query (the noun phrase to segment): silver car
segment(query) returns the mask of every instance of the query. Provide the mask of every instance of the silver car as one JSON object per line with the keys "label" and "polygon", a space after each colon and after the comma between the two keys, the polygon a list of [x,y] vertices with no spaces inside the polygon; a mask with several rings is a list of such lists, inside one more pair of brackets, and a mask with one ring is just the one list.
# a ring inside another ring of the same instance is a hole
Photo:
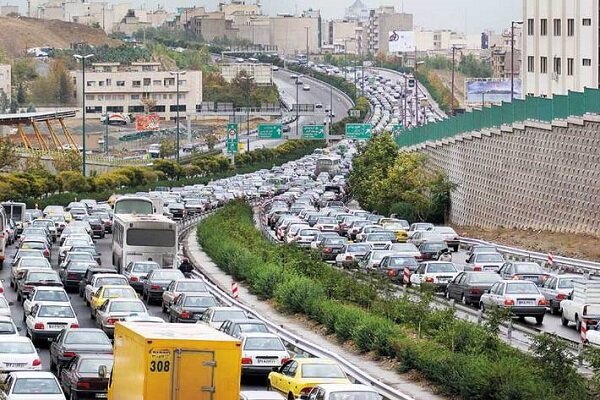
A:
{"label": "silver car", "polygon": [[574,287],[573,281],[582,279],[582,275],[566,274],[564,275],[551,275],[539,289],[548,302],[548,306],[551,314],[560,314],[560,305],[561,301],[567,299],[572,292]]}
{"label": "silver car", "polygon": [[504,263],[505,261],[503,257],[500,253],[477,253],[468,259],[464,267],[464,271],[490,271],[497,272]]}
{"label": "silver car", "polygon": [[199,279],[189,279],[180,279],[170,282],[168,286],[162,295],[162,310],[165,314],[168,309],[174,302],[177,297],[183,293],[204,293],[208,292],[208,288],[205,282]]}
{"label": "silver car", "polygon": [[483,310],[495,307],[509,309],[512,315],[522,318],[527,317],[534,317],[537,324],[542,324],[546,310],[547,302],[544,296],[540,291],[536,284],[530,281],[520,280],[503,280],[495,283],[491,288],[489,292],[482,295],[480,301],[480,308]]}
{"label": "silver car", "polygon": [[149,313],[143,302],[138,299],[114,298],[105,301],[96,311],[96,321],[100,328],[110,337],[112,337],[114,333],[114,326],[117,321],[121,321],[130,316],[135,315],[144,315]]}
{"label": "silver car", "polygon": [[132,261],[127,264],[123,271],[123,275],[127,278],[130,285],[139,292],[141,292],[143,287],[143,282],[146,278],[149,273],[156,269],[160,269],[161,267],[157,262],[149,261]]}

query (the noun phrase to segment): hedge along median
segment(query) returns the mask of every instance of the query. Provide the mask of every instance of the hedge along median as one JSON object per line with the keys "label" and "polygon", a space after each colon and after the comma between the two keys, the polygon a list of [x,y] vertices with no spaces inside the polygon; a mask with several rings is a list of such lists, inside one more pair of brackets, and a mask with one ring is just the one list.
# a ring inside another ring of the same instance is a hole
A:
{"label": "hedge along median", "polygon": [[351,276],[324,263],[313,253],[307,253],[295,246],[272,244],[254,226],[252,209],[244,203],[233,203],[201,222],[198,228],[198,242],[218,266],[238,280],[245,281],[252,292],[263,299],[272,299],[282,311],[294,314],[303,314],[322,325],[341,342],[352,341],[361,352],[373,352],[380,356],[390,357],[398,361],[402,372],[417,371],[444,394],[472,400],[517,399],[583,399],[594,398],[587,392],[587,381],[577,374],[572,364],[566,363],[561,366],[561,374],[556,374],[541,358],[511,348],[497,337],[497,326],[482,327],[454,318],[454,310],[436,310],[430,306],[431,294],[425,291],[417,303],[406,297],[397,298],[386,279],[373,279],[360,273]]}
{"label": "hedge along median", "polygon": [[98,200],[106,200],[114,193],[129,193],[143,191],[160,186],[170,187],[197,184],[205,184],[212,180],[224,178],[238,174],[248,173],[282,164],[289,161],[298,159],[325,145],[323,141],[289,140],[272,149],[262,148],[236,155],[236,166],[232,166],[229,160],[221,154],[194,157],[190,165],[182,166],[171,160],[156,159],[151,167],[123,167],[101,174],[85,177],[77,170],[66,170],[54,175],[42,168],[19,172],[0,174],[0,200],[24,201],[32,209],[36,204],[40,209],[48,205],[65,205],[76,199],[88,198]]}

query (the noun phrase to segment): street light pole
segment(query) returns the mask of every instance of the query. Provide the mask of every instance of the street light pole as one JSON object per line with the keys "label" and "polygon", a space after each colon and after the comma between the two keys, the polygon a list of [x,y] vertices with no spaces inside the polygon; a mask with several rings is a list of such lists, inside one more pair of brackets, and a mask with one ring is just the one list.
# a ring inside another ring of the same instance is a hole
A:
{"label": "street light pole", "polygon": [[299,83],[300,85],[299,80],[300,76],[298,75],[296,78],[296,83],[295,81],[296,89],[296,134],[298,137],[300,136],[299,131]]}
{"label": "street light pole", "polygon": [[[86,97],[85,90],[86,92],[85,69],[85,60],[90,58],[94,56],[94,54],[81,55],[79,54],[74,54],[73,56],[82,62],[82,126],[82,152],[83,150],[82,159],[82,172],[83,176],[86,176],[86,125]],[[108,123],[108,112],[105,116],[106,120],[106,123]]]}
{"label": "street light pole", "polygon": [[519,25],[523,24],[523,21],[511,21],[511,103],[514,99],[514,33],[515,25]]}
{"label": "street light pole", "polygon": [[306,58],[307,62],[306,66],[308,67],[309,63],[309,27],[307,26],[305,27],[306,31]]}
{"label": "street light pole", "polygon": [[179,163],[180,161],[180,98],[179,100],[180,88],[179,86],[180,82],[180,75],[185,75],[186,71],[173,71],[169,73],[176,77],[176,162]]}

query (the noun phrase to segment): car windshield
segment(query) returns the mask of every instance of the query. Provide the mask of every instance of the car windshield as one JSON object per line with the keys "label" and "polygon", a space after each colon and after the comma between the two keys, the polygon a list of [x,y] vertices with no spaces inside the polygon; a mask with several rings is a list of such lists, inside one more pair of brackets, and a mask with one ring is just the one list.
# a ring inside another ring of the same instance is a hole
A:
{"label": "car windshield", "polygon": [[107,367],[107,372],[110,373],[112,369],[113,364],[113,360],[106,358],[96,359],[92,359],[86,358],[81,361],[79,365],[79,372],[86,374],[93,374],[98,373],[99,367],[103,365]]}
{"label": "car windshield", "polygon": [[134,289],[130,287],[124,287],[122,288],[108,288],[104,290],[103,297],[108,298],[133,298],[137,296]]}
{"label": "car windshield", "polygon": [[15,326],[12,322],[8,321],[0,321],[0,335],[7,334],[14,334],[16,333]]}
{"label": "car windshield", "polygon": [[191,307],[202,307],[206,308],[218,305],[217,304],[215,298],[211,296],[187,296],[184,302],[184,306]]}
{"label": "car windshield", "polygon": [[495,247],[489,246],[481,246],[473,248],[473,252],[476,253],[492,253],[497,252],[497,249]]}
{"label": "car windshield", "polygon": [[302,365],[302,378],[336,378],[341,379],[346,378],[346,376],[342,369],[338,365],[332,364],[326,364],[309,363]]}
{"label": "car windshield", "polygon": [[28,257],[43,258],[43,254],[42,251],[33,249],[29,250],[30,249],[23,249],[18,251],[17,256],[16,254],[15,259],[19,259],[23,257]]}
{"label": "car windshield", "polygon": [[244,350],[272,351],[286,351],[282,343],[278,338],[264,337],[253,337],[251,338],[247,338],[244,345]]}
{"label": "car windshield", "polygon": [[254,332],[263,333],[267,333],[268,331],[267,327],[262,323],[242,323],[237,325],[237,331],[247,333]]}
{"label": "car windshield", "polygon": [[94,261],[90,262],[88,259],[88,262],[84,262],[78,261],[69,263],[66,270],[80,272],[84,272],[93,265],[96,263]]}
{"label": "car windshield", "polygon": [[558,280],[558,288],[565,289],[570,289],[574,288],[574,281],[579,278],[562,278]]}
{"label": "car windshield", "polygon": [[402,224],[398,223],[386,223],[385,225],[385,229],[396,230],[404,230],[405,228]]}
{"label": "car windshield", "polygon": [[68,302],[69,300],[67,295],[64,291],[52,290],[38,290],[34,296],[34,300],[42,302],[42,301],[63,302]]}
{"label": "car windshield", "polygon": [[390,235],[389,235],[386,233],[373,233],[375,234],[371,234],[367,235],[367,241],[390,241],[391,239]]}
{"label": "car windshield", "polygon": [[346,238],[329,238],[325,240],[325,244],[328,245],[342,245],[346,244],[347,241]]}
{"label": "car windshield", "polygon": [[215,311],[213,315],[212,321],[217,322],[222,322],[228,320],[239,319],[243,319],[247,318],[245,312],[241,310],[222,310],[218,311]]}
{"label": "car windshield", "polygon": [[132,270],[133,272],[144,273],[148,273],[156,269],[157,269],[161,268],[159,264],[155,262],[145,262],[141,263],[135,263]]}
{"label": "car windshield", "polygon": [[331,217],[322,217],[317,220],[317,224],[329,224],[329,225],[333,224],[337,224],[337,222],[335,218]]}
{"label": "car windshield", "polygon": [[128,282],[126,278],[122,277],[102,277],[104,278],[99,278],[96,282],[95,286],[98,287],[108,285],[128,285]]}
{"label": "car windshield", "polygon": [[489,284],[494,283],[500,280],[501,280],[501,276],[495,273],[486,273],[480,272],[478,273],[474,273],[469,275],[469,283]]}
{"label": "car windshield", "polygon": [[55,222],[65,222],[65,217],[62,215],[50,215],[47,217]]}
{"label": "car windshield", "polygon": [[28,342],[20,342],[6,341],[4,340],[0,342],[0,354],[31,354],[35,353],[35,349],[32,343]]}
{"label": "car windshield", "polygon": [[417,266],[416,258],[412,257],[391,257],[388,265],[392,267],[416,266]]}
{"label": "car windshield", "polygon": [[22,249],[46,249],[46,245],[42,242],[35,242],[31,241],[33,242],[24,242],[21,246]]}
{"label": "car windshield", "polygon": [[396,252],[418,252],[418,250],[414,244],[410,243],[396,243],[391,246],[390,250],[392,250]]}
{"label": "car windshield", "polygon": [[176,290],[180,292],[207,292],[208,290],[206,284],[203,282],[198,282],[190,281],[186,282],[184,281],[182,282],[178,282]]}
{"label": "car windshield", "polygon": [[315,236],[321,231],[314,229],[302,229],[299,233],[300,236]]}
{"label": "car windshield", "polygon": [[530,282],[517,282],[507,284],[506,291],[507,294],[539,294],[539,290],[535,284]]}
{"label": "car windshield", "polygon": [[519,274],[527,273],[538,274],[542,273],[541,269],[539,265],[534,263],[525,263],[521,264],[515,264],[515,269],[516,273],[521,273]]}
{"label": "car windshield", "polygon": [[371,259],[374,261],[379,261],[383,259],[386,256],[392,255],[393,254],[387,251],[376,251],[372,253]]}
{"label": "car windshield", "polygon": [[435,264],[429,264],[427,269],[428,273],[437,273],[452,272],[456,272],[456,269],[452,263],[437,263]]}
{"label": "car windshield", "polygon": [[366,254],[371,248],[371,246],[362,244],[354,244],[348,246],[347,251],[349,253],[361,253]]}
{"label": "car windshield", "polygon": [[80,253],[76,254],[68,254],[67,257],[69,260],[80,261],[86,261],[95,262],[95,261],[92,255],[88,253]]}
{"label": "car windshield", "polygon": [[47,394],[57,394],[61,396],[62,392],[55,378],[17,378],[13,386],[12,394],[30,394],[34,395]]}
{"label": "car windshield", "polygon": [[174,280],[184,278],[183,274],[178,270],[161,270],[157,271],[154,271],[153,276],[152,274],[152,279],[163,280]]}
{"label": "car windshield", "polygon": [[380,400],[381,396],[375,392],[357,391],[341,391],[339,392],[330,393],[329,400]]}
{"label": "car windshield", "polygon": [[426,251],[436,251],[436,252],[442,249],[447,248],[447,245],[444,243],[425,243],[422,245],[422,249]]}
{"label": "car windshield", "polygon": [[26,258],[22,258],[21,261],[20,266],[23,267],[32,267],[36,268],[40,267],[43,268],[47,267],[51,267],[47,259],[43,258],[32,258],[28,257]]}
{"label": "car windshield", "polygon": [[504,262],[503,258],[500,254],[496,253],[494,254],[478,254],[476,257],[476,262]]}
{"label": "car windshield", "polygon": [[42,282],[46,281],[53,282],[58,281],[60,280],[56,274],[55,272],[47,272],[49,273],[41,272],[32,272],[34,273],[30,273],[27,277],[27,281],[30,282]]}
{"label": "car windshield", "polygon": [[79,331],[75,330],[69,332],[66,336],[64,342],[66,344],[100,344],[111,345],[111,343],[107,336],[103,332],[93,331]]}
{"label": "car windshield", "polygon": [[456,234],[456,233],[453,228],[447,227],[437,227],[433,229],[436,233],[443,234]]}
{"label": "car windshield", "polygon": [[66,246],[84,246],[89,244],[89,242],[87,240],[83,239],[67,239],[64,244]]}
{"label": "car windshield", "polygon": [[72,308],[69,306],[49,305],[45,305],[40,308],[39,314],[38,312],[38,317],[64,318],[75,318]]}
{"label": "car windshield", "polygon": [[132,312],[145,313],[146,310],[142,302],[137,301],[133,301],[125,302],[117,301],[119,302],[112,302],[109,307],[110,312]]}

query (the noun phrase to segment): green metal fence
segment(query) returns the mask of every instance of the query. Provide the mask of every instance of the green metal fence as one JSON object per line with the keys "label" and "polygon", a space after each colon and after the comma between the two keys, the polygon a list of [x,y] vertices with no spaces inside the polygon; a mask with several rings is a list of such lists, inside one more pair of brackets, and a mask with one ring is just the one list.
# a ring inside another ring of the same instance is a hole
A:
{"label": "green metal fence", "polygon": [[498,128],[503,125],[510,125],[528,120],[550,122],[555,119],[565,119],[570,116],[582,116],[586,114],[600,114],[600,89],[585,88],[584,92],[576,92],[570,91],[568,95],[555,95],[552,99],[528,96],[525,100],[516,99],[512,102],[504,102],[499,106],[494,105],[446,119],[439,122],[400,131],[396,141],[400,147],[407,147],[429,141],[434,141],[473,131],[477,131],[488,128]]}

